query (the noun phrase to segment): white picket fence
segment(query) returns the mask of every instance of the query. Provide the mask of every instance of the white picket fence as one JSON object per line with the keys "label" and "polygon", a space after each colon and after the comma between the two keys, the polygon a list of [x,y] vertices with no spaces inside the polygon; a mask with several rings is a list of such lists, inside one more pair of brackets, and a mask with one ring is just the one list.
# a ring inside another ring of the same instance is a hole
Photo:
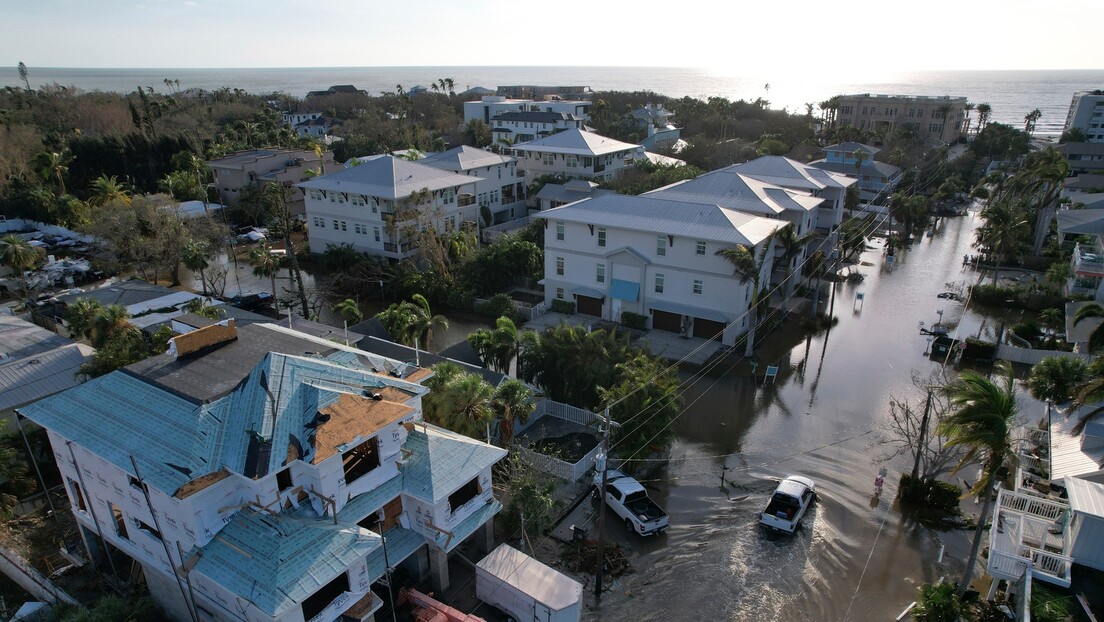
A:
{"label": "white picket fence", "polygon": [[486,244],[492,244],[500,237],[505,234],[513,232],[525,227],[530,223],[529,216],[520,218],[496,225],[494,225],[484,228],[481,233],[481,241]]}
{"label": "white picket fence", "polygon": [[[602,446],[598,445],[576,462],[572,463],[539,453],[520,446],[513,448],[522,456],[542,472],[570,481],[579,481],[594,465],[596,457],[601,451]],[[526,424],[516,424],[515,433],[518,434],[531,427],[544,417],[553,417],[592,428],[596,418],[594,412],[546,399],[538,402],[535,411]]]}

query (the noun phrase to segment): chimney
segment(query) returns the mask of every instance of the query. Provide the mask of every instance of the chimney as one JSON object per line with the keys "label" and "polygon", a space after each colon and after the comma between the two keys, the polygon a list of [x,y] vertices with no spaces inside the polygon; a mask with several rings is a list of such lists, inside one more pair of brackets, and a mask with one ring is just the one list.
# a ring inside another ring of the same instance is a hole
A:
{"label": "chimney", "polygon": [[178,360],[199,353],[208,351],[237,340],[237,335],[234,318],[230,318],[213,325],[204,327],[170,339],[168,352],[173,358]]}

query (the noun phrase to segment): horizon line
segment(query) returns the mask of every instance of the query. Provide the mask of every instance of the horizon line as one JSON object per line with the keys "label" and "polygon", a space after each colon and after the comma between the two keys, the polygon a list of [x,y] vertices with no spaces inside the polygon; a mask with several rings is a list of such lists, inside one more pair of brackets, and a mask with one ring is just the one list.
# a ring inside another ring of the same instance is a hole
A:
{"label": "horizon line", "polygon": [[[671,65],[545,65],[533,64],[496,64],[493,65],[289,65],[237,66],[81,66],[27,65],[30,70],[38,69],[43,70],[120,70],[246,70],[269,69],[478,69],[503,68],[576,68],[595,69],[650,68],[704,70],[713,71],[715,67],[701,66]],[[1095,68],[1067,67],[1065,68],[1033,68],[1021,69],[999,68],[958,68],[952,69],[934,68],[894,70],[893,73],[927,72],[1031,72],[1066,71],[1104,72],[1104,67]],[[746,75],[755,75],[755,71],[749,71]],[[13,69],[17,68],[17,64],[8,66]],[[763,71],[770,73],[769,69]]]}

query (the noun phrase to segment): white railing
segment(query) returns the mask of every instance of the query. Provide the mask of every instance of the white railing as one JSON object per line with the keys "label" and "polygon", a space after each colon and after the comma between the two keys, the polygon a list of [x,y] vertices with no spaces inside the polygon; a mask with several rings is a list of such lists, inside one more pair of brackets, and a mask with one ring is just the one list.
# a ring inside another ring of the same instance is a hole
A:
{"label": "white railing", "polygon": [[1070,549],[1068,524],[1069,506],[1064,503],[1017,491],[1001,490],[998,495],[997,506],[989,535],[990,553],[987,569],[992,577],[1015,581],[1022,576],[1025,568],[1031,566],[1037,578],[1068,588],[1073,558],[1062,554]]}
{"label": "white railing", "polygon": [[481,239],[483,243],[491,244],[503,235],[517,230],[523,228],[529,224],[530,220],[528,216],[524,216],[504,223],[487,227],[482,230]]}
{"label": "white railing", "polygon": [[1055,521],[1062,517],[1069,508],[1067,504],[1053,500],[1045,499],[1008,490],[1003,488],[998,494],[998,511],[1007,510]]}
{"label": "white railing", "polygon": [[[577,481],[593,467],[596,456],[602,451],[599,444],[573,464],[563,460],[535,452],[520,446],[515,448],[520,454],[531,462],[538,470],[569,481]],[[515,434],[519,434],[536,424],[543,417],[553,417],[587,427],[593,427],[597,417],[593,412],[565,404],[545,399],[537,402],[536,407],[528,422],[524,424],[515,423]]]}
{"label": "white railing", "polygon": [[1047,465],[1043,459],[1033,455],[1020,453],[1019,458],[1021,467],[1034,470],[1041,473],[1046,471]]}

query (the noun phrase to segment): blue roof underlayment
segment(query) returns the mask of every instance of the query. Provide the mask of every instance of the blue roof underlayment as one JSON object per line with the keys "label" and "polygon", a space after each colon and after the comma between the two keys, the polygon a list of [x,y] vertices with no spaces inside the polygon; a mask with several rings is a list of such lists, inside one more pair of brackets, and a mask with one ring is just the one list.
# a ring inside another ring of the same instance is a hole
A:
{"label": "blue roof underlayment", "polygon": [[507,451],[439,428],[430,427],[428,433],[416,427],[408,436],[402,448],[412,453],[401,465],[404,482],[404,492],[435,504],[470,481],[475,474],[492,465],[506,455]]}
{"label": "blue roof underlayment", "polygon": [[382,543],[380,536],[351,524],[338,524],[319,517],[308,507],[298,511],[270,514],[248,509],[240,511],[202,550],[202,554],[194,569],[236,594],[247,599],[267,614],[276,616],[301,602],[343,572],[358,559],[380,548]]}

